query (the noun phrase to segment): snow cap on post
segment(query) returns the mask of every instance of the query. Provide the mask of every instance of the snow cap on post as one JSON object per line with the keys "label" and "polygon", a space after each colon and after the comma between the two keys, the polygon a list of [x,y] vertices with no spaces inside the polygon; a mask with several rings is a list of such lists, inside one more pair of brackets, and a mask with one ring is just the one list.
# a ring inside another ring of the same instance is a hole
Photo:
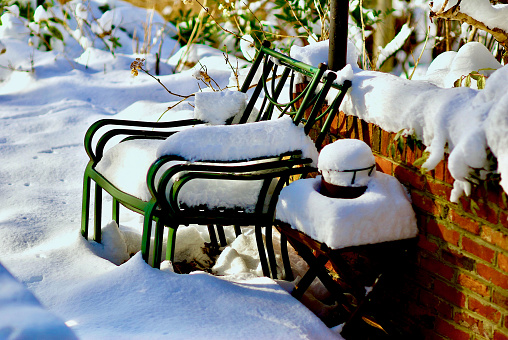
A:
{"label": "snow cap on post", "polygon": [[365,142],[355,139],[340,139],[331,144],[325,146],[320,153],[318,160],[318,168],[322,175],[325,182],[333,185],[347,187],[360,187],[367,186],[375,169],[375,159],[370,148]]}

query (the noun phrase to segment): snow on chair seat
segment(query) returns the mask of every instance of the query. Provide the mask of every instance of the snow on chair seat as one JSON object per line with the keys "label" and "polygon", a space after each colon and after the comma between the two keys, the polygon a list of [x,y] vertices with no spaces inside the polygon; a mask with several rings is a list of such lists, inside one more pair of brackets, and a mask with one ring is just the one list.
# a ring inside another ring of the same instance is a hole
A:
{"label": "snow on chair seat", "polygon": [[[94,206],[94,241],[101,242],[102,195],[104,190],[113,197],[112,217],[118,224],[120,207],[125,207],[144,216],[142,243],[143,258],[147,261],[150,248],[153,244],[153,267],[160,267],[163,228],[168,227],[171,241],[178,226],[195,223],[209,226],[210,238],[215,237],[214,225],[220,230],[223,225],[241,225],[256,226],[257,230],[264,228],[274,220],[275,201],[269,208],[257,209],[258,215],[254,218],[249,212],[253,209],[235,197],[227,197],[231,191],[225,184],[215,185],[223,191],[224,195],[211,205],[208,199],[219,197],[215,191],[207,197],[203,196],[202,181],[207,181],[206,190],[211,189],[210,180],[224,181],[231,185],[239,179],[245,187],[245,181],[263,181],[260,190],[252,187],[248,190],[258,192],[255,207],[270,197],[271,187],[270,183],[281,174],[287,176],[291,173],[309,171],[305,167],[295,170],[298,165],[310,165],[309,161],[301,155],[301,151],[273,155],[261,161],[255,155],[246,153],[247,146],[238,147],[242,138],[254,149],[260,149],[251,135],[221,141],[229,148],[237,147],[236,156],[223,160],[210,160],[206,157],[196,158],[171,155],[163,156],[163,152],[154,154],[169,136],[175,142],[180,133],[200,128],[207,123],[200,119],[165,122],[154,122],[105,119],[92,124],[85,136],[85,149],[90,159],[84,174],[81,232],[84,237],[88,238],[88,228],[92,181],[95,185]],[[280,116],[289,115],[293,118],[291,124],[306,123],[305,133],[319,119],[324,120],[321,136],[326,133],[350,83],[343,87],[326,112],[320,111],[336,75],[333,71],[325,75],[326,65],[315,67],[302,63],[269,48],[269,44],[263,44],[241,88],[242,96],[251,95],[245,110],[227,119],[218,112],[210,122],[226,119],[224,128],[237,127],[251,121],[268,121]],[[215,141],[212,134],[205,140],[198,140],[200,133],[185,137],[183,143],[188,150],[201,149],[206,150]],[[311,78],[301,93],[294,94],[294,80],[298,74]],[[264,275],[269,275],[267,261],[262,259]],[[258,244],[261,258],[264,251],[261,239]],[[172,259],[172,240],[166,253]],[[202,103],[210,102],[206,98],[210,93],[203,93]],[[214,113],[211,108],[203,107],[206,114]],[[151,231],[154,220],[156,223],[154,237]],[[176,197],[181,200],[176,204],[170,201]],[[223,211],[232,206],[233,214]],[[309,118],[304,119],[304,112],[310,113]],[[287,96],[283,95],[283,91],[290,90]],[[170,167],[175,162],[186,162]],[[223,204],[229,198],[231,205]],[[279,131],[271,131],[275,136]],[[223,97],[236,96],[229,94]]]}

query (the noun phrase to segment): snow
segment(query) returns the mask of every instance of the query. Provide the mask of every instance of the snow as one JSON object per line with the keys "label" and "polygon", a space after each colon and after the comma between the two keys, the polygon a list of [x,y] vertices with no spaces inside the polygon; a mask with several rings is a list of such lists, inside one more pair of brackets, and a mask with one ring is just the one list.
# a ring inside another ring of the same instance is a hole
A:
{"label": "snow", "polygon": [[[313,142],[303,131],[303,126],[296,126],[290,117],[286,116],[276,120],[255,122],[237,125],[223,126],[200,126],[180,132],[171,136],[162,143],[157,152],[157,157],[165,155],[175,155],[180,156],[189,161],[220,161],[245,160],[267,156],[274,156],[291,151],[302,151],[303,157],[312,159],[316,165],[318,154]],[[208,146],[203,149],[203,145]]]}
{"label": "snow", "polygon": [[[506,33],[508,30],[508,23],[506,19],[508,15],[508,5],[502,4],[492,5],[489,0],[462,0],[460,3],[460,12],[464,13],[481,22],[491,29],[496,28],[503,29]],[[446,6],[444,6],[445,0],[435,0],[433,2],[432,11],[437,12],[440,10],[446,11],[457,5],[458,0],[448,0]]]}
{"label": "snow", "polygon": [[[422,80],[427,80],[441,87],[450,88],[454,86],[454,82],[462,76],[467,75],[471,72],[475,71],[486,76],[490,76],[494,71],[502,67],[502,66],[484,45],[478,42],[470,42],[461,47],[458,52],[452,51],[445,52],[439,55],[430,65],[425,76],[420,78]],[[476,80],[472,80],[472,88],[477,88]]]}
{"label": "snow", "polygon": [[[0,175],[0,337],[11,331],[16,335],[41,338],[174,338],[341,338],[336,330],[330,330],[311,312],[286,292],[295,284],[256,277],[260,272],[252,230],[246,230],[235,242],[232,230],[226,230],[229,243],[213,269],[217,277],[198,271],[186,276],[171,272],[172,264],[164,263],[165,270],[156,270],[147,265],[140,257],[142,217],[122,209],[119,227],[104,208],[101,244],[86,240],[79,234],[83,172],[88,160],[82,144],[86,129],[97,120],[107,118],[168,121],[193,117],[196,98],[177,104],[181,98],[169,94],[154,80],[142,73],[136,78],[131,78],[129,65],[136,58],[145,58],[147,70],[153,70],[156,60],[154,54],[162,42],[161,82],[178,94],[187,95],[200,92],[202,85],[192,75],[201,68],[223,88],[234,83],[222,52],[204,45],[180,46],[170,25],[166,25],[156,13],[136,8],[125,2],[109,0],[83,2],[74,0],[37,13],[38,20],[53,16],[63,18],[62,5],[70,9],[69,28],[54,24],[62,33],[65,45],[52,40],[53,51],[47,51],[29,31],[39,32],[42,26],[19,17],[19,9],[14,5],[3,8],[0,29],[0,152],[2,160]],[[358,70],[355,44],[349,43],[347,65],[340,79],[351,79],[354,83],[343,104],[344,111],[380,125],[388,131],[415,133],[427,145],[430,156],[425,166],[430,169],[442,158],[445,148],[450,151],[450,170],[457,181],[456,195],[466,190],[471,168],[486,168],[486,147],[497,157],[503,188],[508,192],[508,165],[506,65],[491,73],[484,90],[443,88],[427,81],[411,81],[380,73]],[[218,137],[225,126],[194,128],[175,137],[171,148],[159,147],[164,143],[126,142],[107,151],[111,176],[130,186],[126,190],[148,199],[144,177],[151,161],[159,154],[177,152],[180,146],[198,158],[233,159],[303,147],[315,161],[318,154],[302,136],[300,128],[283,119],[263,124],[245,125],[240,133],[249,144],[242,147],[232,135]],[[318,193],[319,179],[301,180],[289,186],[284,195],[296,187],[299,200],[306,200],[300,193],[307,193],[317,200],[302,202],[294,207],[279,207],[277,215],[290,221],[301,212],[324,211],[322,216],[309,215],[334,224],[347,226],[340,230],[328,228],[308,231],[311,236],[337,247],[346,246],[346,242],[337,242],[336,232],[349,244],[414,236],[414,218],[402,187],[391,177],[376,172],[366,193],[357,199],[335,205]],[[203,250],[209,240],[205,226],[178,228],[177,261],[195,261],[198,268],[208,265],[211,259]],[[311,45],[312,53],[294,50],[291,55],[316,66],[327,59],[327,43]],[[460,52],[443,58],[443,64],[434,67],[442,73],[442,85]],[[469,72],[493,65],[483,52],[471,66],[459,70]],[[134,31],[139,38],[148,19],[152,21],[152,28],[145,43],[135,44]],[[231,65],[239,65],[240,81],[245,73],[245,62],[228,55]],[[101,24],[89,29],[83,20],[96,21]],[[108,37],[116,37],[122,46],[114,48]],[[480,50],[474,46],[464,56],[469,58]],[[184,56],[195,67],[188,69],[181,61]],[[111,10],[103,14],[99,7],[107,3]],[[104,42],[94,32],[105,34]],[[271,143],[271,152],[261,146]],[[198,137],[206,141],[192,144]],[[127,174],[141,178],[135,182]],[[229,147],[220,149],[219,141]],[[337,210],[343,221],[336,220]],[[293,145],[284,138],[299,142]],[[347,228],[355,223],[359,229]]]}
{"label": "snow", "polygon": [[204,92],[199,92],[195,94],[195,104],[194,117],[215,125],[224,125],[228,119],[234,117],[235,115],[243,113],[247,105],[247,94],[237,91],[232,91],[224,90],[226,91]]}
{"label": "snow", "polygon": [[[64,29],[65,50],[44,52],[28,44],[28,23],[16,15],[17,6],[11,7],[11,13],[3,13],[0,38],[6,53],[0,54],[0,75],[0,154],[2,159],[0,184],[0,338],[73,338],[87,339],[108,338],[305,338],[319,339],[341,338],[336,331],[331,330],[310,311],[272,279],[255,277],[257,270],[217,277],[198,271],[190,275],[180,275],[151,268],[139,256],[143,221],[139,215],[122,208],[119,227],[112,221],[108,209],[104,209],[101,244],[86,240],[79,234],[83,172],[88,161],[83,145],[83,137],[88,127],[97,120],[105,118],[134,119],[148,121],[186,119],[194,114],[192,98],[162,115],[168,107],[176,104],[180,99],[167,93],[158,83],[143,73],[135,78],[131,78],[129,65],[137,57],[145,58],[148,69],[152,71],[155,60],[153,54],[133,54],[131,40],[113,54],[84,30],[92,46],[84,48]],[[208,239],[206,227],[191,226],[178,229],[177,261],[195,260],[205,266],[211,258],[202,251]],[[176,93],[187,95],[201,91],[193,69],[171,74],[178,60],[161,62],[160,80]],[[229,84],[231,69],[225,64],[222,52],[203,46],[195,46],[191,55],[207,67],[208,74],[223,88]],[[90,1],[83,5],[99,20],[103,15],[97,7],[108,2],[111,9],[126,8],[115,13],[139,13],[128,18],[136,21],[124,27],[137,27],[146,21],[147,10],[140,11],[122,1]],[[132,175],[141,162],[148,162],[138,154],[124,164]],[[178,43],[165,35],[166,54]],[[245,230],[246,244],[252,244],[253,234]],[[118,29],[114,33],[126,40],[128,33]],[[72,17],[71,30],[80,31]],[[74,1],[65,6],[79,7],[82,3]],[[258,268],[255,258],[247,267]],[[110,206],[111,198],[105,196],[105,206]],[[229,56],[231,63],[236,66],[235,57]],[[226,230],[232,243],[232,231]],[[58,3],[51,11],[58,13]]]}
{"label": "snow", "polygon": [[[475,169],[481,171],[481,176],[485,176],[489,168],[487,157],[487,149],[493,139],[485,136],[493,133],[485,124],[486,119],[494,112],[501,111],[496,115],[506,115],[506,108],[501,105],[507,95],[507,83],[500,80],[508,69],[505,65],[487,78],[485,90],[479,90],[468,88],[443,88],[428,81],[404,79],[393,75],[370,71],[360,71],[355,73],[352,81],[353,85],[346,95],[340,109],[349,115],[354,115],[377,125],[390,132],[398,132],[404,130],[409,134],[413,134],[423,142],[429,155],[422,167],[431,171],[444,157],[445,150],[450,153],[448,167],[452,176],[456,181],[450,198],[453,203],[464,193],[468,194],[470,190],[470,182]],[[428,69],[435,75],[436,83],[441,84],[459,74],[454,71],[460,69],[465,75],[482,68],[494,66],[490,54],[475,54],[482,49],[475,42],[471,48],[467,43],[452,59],[451,53],[436,61],[437,65],[433,65]],[[491,148],[494,155],[501,158],[497,170],[504,179],[508,170],[503,169],[506,145]],[[496,129],[498,135],[506,134],[505,124]],[[505,178],[502,182],[504,190],[508,192]],[[470,55],[471,63],[463,63]]]}
{"label": "snow", "polygon": [[64,323],[52,313],[46,310],[35,297],[24,285],[19,282],[0,264],[0,316],[0,337],[3,339],[47,339],[51,338],[66,339],[77,339],[74,334]]}
{"label": "snow", "polygon": [[354,199],[331,198],[320,194],[321,177],[299,180],[292,183],[281,191],[276,210],[276,218],[291,225],[295,229],[303,232],[315,240],[324,243],[332,249],[338,249],[352,246],[398,240],[415,237],[418,232],[415,215],[405,190],[396,178],[382,173],[376,172],[368,183],[367,191],[359,197]]}
{"label": "snow", "polygon": [[[375,159],[370,148],[365,142],[354,139],[341,139],[325,146],[321,151],[318,160],[318,168],[324,179],[328,183],[339,186],[354,186],[352,187],[366,186],[370,180],[370,175],[375,172],[375,169],[367,169],[375,165]],[[364,169],[356,173],[349,170]]]}

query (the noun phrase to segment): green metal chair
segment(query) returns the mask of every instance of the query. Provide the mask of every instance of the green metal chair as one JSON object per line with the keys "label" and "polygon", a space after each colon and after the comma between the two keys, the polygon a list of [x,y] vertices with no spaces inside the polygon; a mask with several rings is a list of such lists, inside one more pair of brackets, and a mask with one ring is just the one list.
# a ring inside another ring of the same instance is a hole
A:
{"label": "green metal chair", "polygon": [[[169,228],[166,258],[173,261],[176,231],[179,225],[198,224],[209,225],[211,240],[216,236],[212,226],[235,225],[237,232],[240,226],[254,226],[264,275],[270,275],[262,238],[262,227],[266,230],[267,249],[272,248],[270,235],[277,195],[290,176],[307,172],[312,161],[301,157],[301,152],[297,150],[283,154],[253,159],[239,159],[229,162],[202,159],[198,162],[189,162],[177,155],[167,155],[153,160],[145,179],[132,179],[145,181],[150,194],[149,199],[142,199],[120,189],[96,169],[97,165],[103,158],[107,143],[113,143],[114,137],[123,137],[122,142],[141,140],[162,141],[181,130],[205,124],[195,119],[161,123],[105,119],[97,122],[90,127],[85,136],[85,148],[90,159],[84,174],[81,233],[87,239],[88,231],[91,190],[91,181],[95,181],[94,228],[94,241],[101,242],[102,189],[106,191],[113,197],[112,215],[118,224],[121,205],[144,216],[142,247],[143,258],[148,262],[151,245],[152,221],[156,222],[155,235],[153,243],[153,267],[159,267],[161,262],[163,231],[165,226]],[[276,115],[292,115],[295,125],[305,121],[305,133],[309,132],[312,125],[319,119],[326,120],[315,144],[320,145],[349,84],[345,84],[343,90],[326,112],[321,110],[327,94],[336,76],[332,71],[325,76],[326,64],[316,68],[297,61],[273,50],[265,43],[261,48],[241,89],[245,93],[253,86],[253,92],[245,110],[238,120],[239,124],[245,124],[253,112],[257,113],[255,121],[271,120]],[[257,180],[263,181],[256,208],[251,212],[234,209],[191,207],[182,208],[177,200],[180,189],[187,183],[195,178],[208,179],[252,181]],[[293,93],[295,73],[312,78],[304,90],[298,96]],[[281,92],[289,81],[289,100],[283,104],[278,101]],[[275,257],[269,252],[272,275],[276,276]],[[262,78],[254,85],[254,79],[261,66]],[[270,200],[265,204],[268,189],[273,190]],[[168,165],[175,161],[185,162],[172,167]],[[100,135],[103,128],[108,130]],[[307,119],[303,116],[307,110]]]}

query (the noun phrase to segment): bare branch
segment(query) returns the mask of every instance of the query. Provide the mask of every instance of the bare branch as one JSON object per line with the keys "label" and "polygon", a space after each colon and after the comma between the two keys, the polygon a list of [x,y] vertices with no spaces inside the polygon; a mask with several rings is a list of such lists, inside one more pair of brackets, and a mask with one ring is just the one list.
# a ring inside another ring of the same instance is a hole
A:
{"label": "bare branch", "polygon": [[440,18],[453,20],[457,20],[468,24],[492,34],[497,41],[508,49],[508,33],[502,29],[497,27],[489,27],[484,23],[460,11],[461,0],[458,1],[456,5],[446,10],[445,11],[448,0],[445,0],[442,6],[439,10],[435,12],[431,10],[430,15],[431,18],[435,17]]}

